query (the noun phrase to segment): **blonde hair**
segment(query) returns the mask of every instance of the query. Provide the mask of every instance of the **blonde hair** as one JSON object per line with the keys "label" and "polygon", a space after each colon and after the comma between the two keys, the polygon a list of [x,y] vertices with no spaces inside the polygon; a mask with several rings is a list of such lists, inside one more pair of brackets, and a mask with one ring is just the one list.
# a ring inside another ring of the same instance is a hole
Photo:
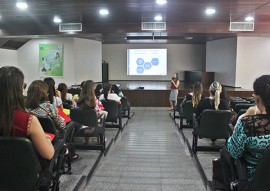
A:
{"label": "blonde hair", "polygon": [[218,110],[218,107],[220,103],[220,95],[222,88],[222,87],[220,83],[215,81],[216,82],[214,82],[210,85],[209,90],[210,94],[214,97],[214,101],[215,109]]}
{"label": "blonde hair", "polygon": [[194,85],[193,89],[193,93],[192,100],[193,107],[196,107],[198,104],[201,98],[203,90],[202,83],[200,82],[196,82]]}

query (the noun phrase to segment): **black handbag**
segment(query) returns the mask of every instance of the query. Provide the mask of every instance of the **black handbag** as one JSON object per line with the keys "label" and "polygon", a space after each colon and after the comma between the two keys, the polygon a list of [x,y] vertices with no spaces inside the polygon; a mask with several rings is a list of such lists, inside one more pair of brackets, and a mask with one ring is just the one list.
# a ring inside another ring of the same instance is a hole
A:
{"label": "black handbag", "polygon": [[215,158],[217,159],[212,160],[212,164],[213,168],[211,169],[213,170],[212,181],[213,187],[218,190],[223,189],[224,189],[224,184],[223,175],[222,171],[221,160],[220,158]]}

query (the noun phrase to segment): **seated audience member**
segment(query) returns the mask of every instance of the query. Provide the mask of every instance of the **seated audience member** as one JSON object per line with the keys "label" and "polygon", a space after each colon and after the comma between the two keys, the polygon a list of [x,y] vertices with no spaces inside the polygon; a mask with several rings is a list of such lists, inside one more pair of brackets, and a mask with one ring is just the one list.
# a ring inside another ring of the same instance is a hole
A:
{"label": "seated audience member", "polygon": [[193,86],[191,86],[188,93],[185,95],[183,100],[181,104],[182,108],[184,105],[187,101],[191,101],[192,100],[193,92]]}
{"label": "seated audience member", "polygon": [[95,94],[97,99],[99,99],[100,96],[103,92],[103,88],[102,84],[97,84],[95,90]]}
{"label": "seated audience member", "polygon": [[55,82],[53,78],[49,77],[48,77],[44,79],[44,81],[48,86],[48,95],[49,93],[48,97],[51,104],[53,104],[53,105],[58,107],[62,110],[63,110],[63,106],[61,98],[61,94],[60,91],[56,90],[55,87]]}
{"label": "seated audience member", "polygon": [[122,92],[116,84],[113,84],[111,89],[112,91],[112,93],[114,93],[118,95],[120,97],[124,97],[123,93]]}
{"label": "seated audience member", "polygon": [[44,82],[40,80],[34,80],[30,85],[28,89],[26,102],[26,106],[28,110],[32,113],[37,116],[50,116],[53,121],[54,121],[57,129],[60,130],[65,128],[66,124],[63,118],[59,115],[58,114],[56,107],[49,102],[49,99],[47,94],[48,90],[48,85]]}
{"label": "seated audience member", "polygon": [[[30,139],[38,153],[42,158],[50,160],[54,154],[54,149],[51,143],[51,138],[45,134],[37,118],[30,114],[25,111],[23,93],[23,86],[24,76],[21,70],[15,67],[11,66],[6,66],[1,68],[0,69],[0,136],[9,137],[26,137]],[[20,162],[20,160],[17,161]]]}
{"label": "seated audience member", "polygon": [[229,108],[230,97],[228,95],[226,90],[224,86],[222,86],[221,94],[220,95],[220,99],[224,100],[227,104]]}
{"label": "seated audience member", "polygon": [[202,111],[208,109],[223,110],[229,110],[228,104],[224,100],[220,99],[220,95],[222,88],[221,84],[218,82],[214,82],[210,85],[209,90],[209,97],[200,100],[196,108],[195,109],[195,113],[197,121],[199,122],[201,113],[204,112]]}
{"label": "seated audience member", "polygon": [[222,166],[226,188],[226,190],[229,190],[229,182],[228,178],[230,174],[228,170],[229,169],[228,165],[230,164],[230,157],[236,159],[242,157],[247,163],[247,176],[249,181],[251,181],[257,165],[263,153],[255,150],[263,150],[270,147],[270,141],[270,103],[270,75],[263,75],[255,80],[253,85],[254,93],[253,95],[256,101],[256,105],[258,110],[260,114],[253,112],[257,109],[254,107],[250,109],[251,115],[248,113],[241,118],[237,123],[234,131],[231,137],[228,139],[226,147],[222,150],[221,155]]}
{"label": "seated audience member", "polygon": [[81,86],[82,88],[79,99],[77,103],[77,105],[79,108],[86,109],[95,109],[95,110],[97,113],[98,117],[100,117],[103,115],[106,119],[108,112],[106,111],[104,111],[104,107],[100,101],[96,98],[94,90],[94,83],[92,80],[88,80],[83,82],[82,82]]}
{"label": "seated audience member", "polygon": [[[77,106],[82,109],[86,110],[91,109],[95,109],[95,110],[97,113],[97,117],[100,118],[104,116],[105,120],[106,119],[108,112],[103,110],[105,109],[104,108],[100,101],[96,98],[94,90],[94,83],[92,80],[88,80],[81,83],[81,91],[79,99],[77,102]],[[85,140],[86,144],[87,143],[92,141],[92,139],[86,137]],[[89,133],[90,134],[95,131],[95,127],[93,127]]]}
{"label": "seated audience member", "polygon": [[99,100],[112,100],[117,101],[120,105],[121,103],[121,97],[120,97],[116,94],[111,92],[111,85],[112,84],[108,83],[104,85],[103,88],[103,94],[101,95],[100,96]]}
{"label": "seated audience member", "polygon": [[193,90],[192,103],[194,108],[196,108],[198,104],[201,99],[204,99],[203,92],[203,87],[201,82],[196,82],[194,85]]}
{"label": "seated audience member", "polygon": [[68,93],[68,89],[66,84],[64,83],[60,83],[58,86],[58,92],[59,90],[61,94],[61,98],[63,105],[63,106],[65,109],[69,109],[73,107],[74,105],[72,99],[73,101],[73,97],[72,94]]}
{"label": "seated audience member", "polygon": [[[220,99],[220,95],[222,88],[220,83],[218,82],[214,82],[210,85],[209,90],[209,92],[210,96],[204,99],[201,99],[195,109],[195,115],[197,124],[195,123],[193,127],[195,132],[198,130],[198,125],[199,127],[201,114],[204,110],[208,109],[221,110],[229,110],[229,108],[227,104],[224,100]],[[212,141],[212,145],[216,144],[215,143],[215,139],[211,139]]]}

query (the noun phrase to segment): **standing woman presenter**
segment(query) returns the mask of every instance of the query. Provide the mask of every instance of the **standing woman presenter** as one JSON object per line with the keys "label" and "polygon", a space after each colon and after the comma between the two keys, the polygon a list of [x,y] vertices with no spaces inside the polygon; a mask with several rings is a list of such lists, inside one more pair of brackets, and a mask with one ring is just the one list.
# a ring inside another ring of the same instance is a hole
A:
{"label": "standing woman presenter", "polygon": [[177,104],[178,90],[180,83],[179,79],[178,78],[178,74],[176,73],[174,73],[172,77],[170,89],[171,89],[169,100],[170,104],[170,108],[169,111],[173,111],[175,105]]}

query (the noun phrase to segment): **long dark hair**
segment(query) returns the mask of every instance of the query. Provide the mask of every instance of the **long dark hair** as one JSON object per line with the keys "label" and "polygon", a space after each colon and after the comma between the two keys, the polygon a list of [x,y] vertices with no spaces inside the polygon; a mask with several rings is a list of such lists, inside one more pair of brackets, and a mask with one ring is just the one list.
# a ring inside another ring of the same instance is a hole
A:
{"label": "long dark hair", "polygon": [[113,84],[111,88],[113,92],[114,93],[118,95],[119,97],[119,94],[120,90],[116,84]]}
{"label": "long dark hair", "polygon": [[108,95],[111,89],[111,84],[109,83],[107,83],[103,85],[103,91],[105,100],[109,99],[108,98]]}
{"label": "long dark hair", "polygon": [[193,107],[196,107],[198,104],[200,100],[203,93],[203,87],[201,82],[196,82],[193,87],[193,92],[192,101]]}
{"label": "long dark hair", "polygon": [[94,89],[94,82],[91,80],[86,80],[88,81],[84,81],[81,85],[82,89],[80,95],[80,97],[77,103],[78,107],[85,109],[94,108],[96,107],[96,101]]}
{"label": "long dark hair", "polygon": [[7,66],[0,68],[0,135],[3,136],[12,136],[13,132],[14,120],[14,111],[17,109],[24,111],[25,111],[24,101],[23,94],[23,86],[24,76],[21,70],[15,67],[11,66]]}
{"label": "long dark hair", "polygon": [[66,100],[66,95],[68,91],[67,86],[65,83],[61,83],[58,85],[58,89],[61,93],[61,98],[62,100]]}
{"label": "long dark hair", "polygon": [[48,96],[50,103],[53,104],[53,99],[54,101],[53,97],[56,96],[55,87],[55,82],[53,78],[49,77],[48,77],[44,79],[44,81],[48,86],[49,87],[48,92],[49,95]]}
{"label": "long dark hair", "polygon": [[95,90],[95,94],[98,99],[101,94],[101,91],[103,87],[102,88],[102,84],[97,84]]}
{"label": "long dark hair", "polygon": [[270,75],[262,75],[261,77],[257,78],[253,84],[253,87],[255,95],[257,95],[261,97],[262,103],[265,106],[266,112],[269,116],[270,114]]}
{"label": "long dark hair", "polygon": [[41,103],[48,101],[48,94],[47,96],[48,89],[48,85],[44,82],[41,80],[34,80],[30,85],[27,92],[26,107],[26,108],[30,109],[34,109],[38,108]]}

